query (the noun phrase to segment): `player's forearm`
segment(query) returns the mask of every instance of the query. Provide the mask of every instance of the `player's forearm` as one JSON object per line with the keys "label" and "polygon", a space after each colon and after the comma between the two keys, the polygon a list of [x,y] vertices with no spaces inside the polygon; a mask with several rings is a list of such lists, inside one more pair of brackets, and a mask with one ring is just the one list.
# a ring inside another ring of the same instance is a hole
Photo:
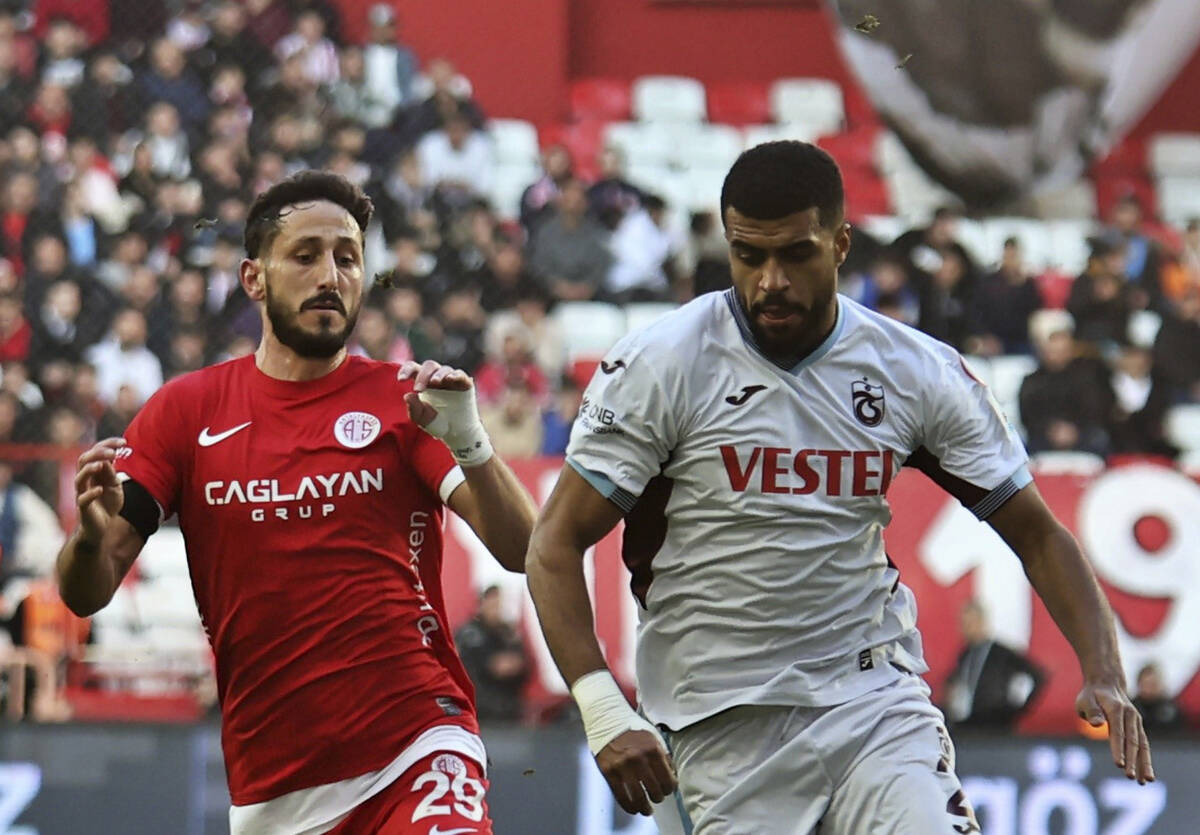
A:
{"label": "player's forearm", "polygon": [[1021,555],[1027,576],[1054,620],[1075,651],[1086,679],[1090,681],[1107,681],[1125,683],[1111,608],[1075,539],[1065,528],[1056,524],[1054,530],[1022,550]]}
{"label": "player's forearm", "polygon": [[526,560],[526,570],[529,588],[547,644],[559,670],[569,687],[587,673],[607,668],[595,633],[593,614],[583,569],[583,553],[585,548],[559,541],[541,525],[534,533]]}
{"label": "player's forearm", "polygon": [[56,573],[60,595],[69,609],[79,617],[87,617],[104,607],[112,598],[120,582],[120,576],[111,553],[106,554],[103,542],[93,543],[81,536],[81,531],[76,530],[60,550],[56,562]]}
{"label": "player's forearm", "polygon": [[525,558],[538,510],[531,496],[509,467],[497,455],[493,455],[480,466],[463,468],[467,483],[476,502],[477,510],[474,527],[476,533],[502,566],[511,571],[520,572],[525,571]]}

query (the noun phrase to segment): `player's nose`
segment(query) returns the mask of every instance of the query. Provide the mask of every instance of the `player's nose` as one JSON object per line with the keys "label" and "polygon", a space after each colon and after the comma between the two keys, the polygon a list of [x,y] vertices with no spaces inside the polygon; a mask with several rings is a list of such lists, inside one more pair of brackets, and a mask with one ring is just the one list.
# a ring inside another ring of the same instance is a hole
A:
{"label": "player's nose", "polygon": [[775,257],[768,257],[763,264],[759,284],[761,290],[765,293],[778,293],[788,289],[790,284],[780,262]]}
{"label": "player's nose", "polygon": [[336,288],[338,281],[338,272],[335,254],[331,251],[327,251],[322,256],[317,269],[318,289],[323,290]]}

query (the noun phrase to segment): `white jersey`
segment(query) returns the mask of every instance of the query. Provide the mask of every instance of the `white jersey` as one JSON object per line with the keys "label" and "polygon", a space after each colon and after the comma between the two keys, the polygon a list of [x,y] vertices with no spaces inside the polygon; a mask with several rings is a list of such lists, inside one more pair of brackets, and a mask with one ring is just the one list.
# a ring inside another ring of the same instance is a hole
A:
{"label": "white jersey", "polygon": [[891,516],[884,494],[902,464],[920,468],[983,519],[1030,481],[1025,449],[984,385],[973,377],[955,350],[839,295],[837,323],[826,341],[793,368],[778,367],[758,350],[733,291],[704,295],[641,331],[628,334],[609,351],[586,391],[567,451],[568,463],[627,514],[622,551],[641,605],[636,670],[643,709],[652,721],[677,730],[733,706],[751,704],[823,706],[840,704],[901,677],[901,669],[925,673],[914,598],[885,553],[882,533]]}

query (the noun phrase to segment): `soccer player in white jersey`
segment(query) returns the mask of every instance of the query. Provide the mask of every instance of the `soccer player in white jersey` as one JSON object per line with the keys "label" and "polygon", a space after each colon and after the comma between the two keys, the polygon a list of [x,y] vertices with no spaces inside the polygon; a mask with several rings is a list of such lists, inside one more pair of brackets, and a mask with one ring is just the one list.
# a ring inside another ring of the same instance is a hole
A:
{"label": "soccer player in white jersey", "polygon": [[[930,703],[914,600],[883,549],[887,488],[902,464],[919,468],[998,531],[1021,559],[1030,581],[1077,654],[1085,679],[1075,707],[1094,726],[1107,721],[1113,759],[1131,780],[1154,780],[1147,738],[1126,690],[1110,608],[1075,540],[1051,515],[1029,475],[1024,448],[989,394],[953,349],[837,295],[837,273],[851,245],[839,169],[827,154],[810,144],[781,141],[745,151],[728,173],[720,199],[735,287],[702,296],[640,332],[628,334],[608,353],[586,392],[561,476],[535,528],[525,566],[547,644],[581,709],[590,748],[618,801],[628,811],[646,814],[676,789],[697,835],[821,835],[968,833],[979,828],[954,772],[954,753],[940,712]],[[584,552],[624,518],[623,552],[640,607],[637,669],[642,718],[623,699],[597,644],[582,564]]]}

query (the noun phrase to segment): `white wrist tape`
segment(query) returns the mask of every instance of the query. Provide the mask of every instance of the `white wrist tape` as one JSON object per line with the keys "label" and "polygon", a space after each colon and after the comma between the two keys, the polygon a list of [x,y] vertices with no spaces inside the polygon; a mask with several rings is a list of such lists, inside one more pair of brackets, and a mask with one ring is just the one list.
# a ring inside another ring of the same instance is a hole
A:
{"label": "white wrist tape", "polygon": [[429,434],[443,441],[447,446],[458,464],[469,467],[481,465],[493,456],[493,447],[479,417],[474,388],[464,391],[437,389],[428,389],[419,393],[420,400],[437,410],[437,416],[428,424],[421,428]]}
{"label": "white wrist tape", "polygon": [[652,733],[662,742],[658,730],[647,720],[632,709],[610,672],[606,670],[598,670],[580,677],[571,688],[571,692],[579,708],[587,737],[588,746],[593,755],[597,754],[620,734],[630,730],[644,730]]}

